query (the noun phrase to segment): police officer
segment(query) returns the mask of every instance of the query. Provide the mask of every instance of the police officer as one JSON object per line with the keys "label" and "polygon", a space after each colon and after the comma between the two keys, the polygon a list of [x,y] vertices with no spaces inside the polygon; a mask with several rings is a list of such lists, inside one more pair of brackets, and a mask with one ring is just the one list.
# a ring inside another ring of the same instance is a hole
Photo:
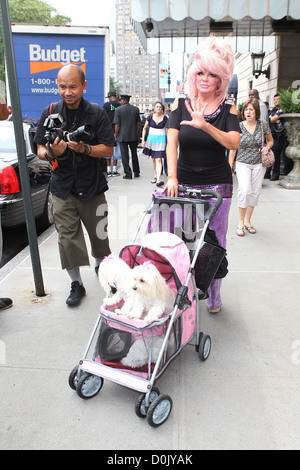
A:
{"label": "police officer", "polygon": [[280,117],[283,113],[280,107],[279,100],[279,95],[275,93],[274,100],[274,106],[269,115],[271,126],[270,124],[272,136],[274,140],[274,144],[272,148],[275,157],[275,161],[272,170],[272,176],[271,173],[271,169],[267,169],[266,175],[268,175],[264,177],[270,177],[270,180],[273,181],[279,180],[280,172],[280,168],[281,154],[285,144],[285,137],[284,120]]}

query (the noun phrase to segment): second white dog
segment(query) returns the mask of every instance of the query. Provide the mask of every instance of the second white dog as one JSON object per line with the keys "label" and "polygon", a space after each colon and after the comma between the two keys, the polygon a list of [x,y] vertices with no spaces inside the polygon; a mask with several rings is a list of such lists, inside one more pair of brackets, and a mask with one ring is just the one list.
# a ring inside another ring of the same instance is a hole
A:
{"label": "second white dog", "polygon": [[103,299],[103,303],[108,306],[112,306],[117,304],[123,300],[127,298],[129,289],[128,286],[128,280],[131,275],[131,270],[129,266],[120,258],[116,256],[111,255],[105,258],[100,264],[98,274],[99,280],[107,296]]}
{"label": "second white dog", "polygon": [[148,323],[156,321],[165,314],[167,314],[171,312],[173,308],[175,299],[175,293],[171,290],[158,270],[151,262],[146,262],[142,265],[137,266],[131,270],[131,281],[129,284],[129,295],[121,309],[115,312],[127,316],[130,318],[142,319],[143,314],[146,314],[144,320]]}

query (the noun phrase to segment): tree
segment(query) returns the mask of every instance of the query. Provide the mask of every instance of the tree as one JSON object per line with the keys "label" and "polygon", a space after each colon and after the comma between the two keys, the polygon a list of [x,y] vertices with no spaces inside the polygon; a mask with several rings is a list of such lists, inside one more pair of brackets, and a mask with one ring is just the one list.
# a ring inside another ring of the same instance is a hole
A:
{"label": "tree", "polygon": [[113,90],[120,94],[122,93],[121,88],[120,90],[120,86],[113,77],[110,76],[109,79],[109,90]]}
{"label": "tree", "polygon": [[[59,14],[55,8],[43,1],[37,0],[8,0],[11,23],[40,24],[50,25],[51,24],[67,24],[71,22],[71,18]],[[0,45],[0,81],[4,82],[5,80],[4,51],[2,39]],[[0,29],[0,37],[2,37],[2,32]]]}
{"label": "tree", "polygon": [[50,5],[43,1],[37,0],[9,0],[9,6],[11,22],[14,23],[39,24],[66,24],[71,22],[70,18],[65,16],[59,15],[56,9]]}

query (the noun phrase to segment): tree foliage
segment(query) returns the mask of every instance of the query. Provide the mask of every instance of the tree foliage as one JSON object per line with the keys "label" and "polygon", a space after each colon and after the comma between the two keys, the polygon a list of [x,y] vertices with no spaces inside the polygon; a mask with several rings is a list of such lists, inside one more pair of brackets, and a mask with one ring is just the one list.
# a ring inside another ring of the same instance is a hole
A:
{"label": "tree foliage", "polygon": [[37,0],[9,0],[10,19],[12,23],[39,24],[45,24],[49,25],[54,24],[67,24],[71,22],[70,18],[65,16],[59,15],[56,9],[47,3],[43,1]]}
{"label": "tree foliage", "polygon": [[113,90],[120,94],[122,93],[121,87],[120,86],[116,80],[112,77],[110,75],[109,80],[109,90]]}

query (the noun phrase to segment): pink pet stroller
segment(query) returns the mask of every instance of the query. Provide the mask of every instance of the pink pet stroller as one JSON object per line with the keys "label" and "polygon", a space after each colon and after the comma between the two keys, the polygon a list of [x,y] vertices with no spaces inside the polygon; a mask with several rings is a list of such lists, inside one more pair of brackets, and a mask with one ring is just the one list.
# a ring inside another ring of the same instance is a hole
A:
{"label": "pink pet stroller", "polygon": [[[161,394],[154,384],[170,363],[195,335],[195,348],[202,362],[209,357],[211,346],[211,338],[200,331],[200,314],[199,301],[207,296],[206,292],[225,255],[225,251],[221,247],[211,246],[204,239],[209,224],[222,201],[220,194],[212,191],[196,191],[186,197],[170,198],[161,195],[155,197],[144,213],[132,243],[123,247],[118,255],[132,268],[149,262],[153,263],[177,297],[172,311],[150,324],[141,319],[131,319],[126,316],[115,313],[116,306],[101,305],[99,316],[82,359],[69,375],[69,385],[82,398],[90,398],[96,395],[102,387],[104,378],[139,392],[135,405],[135,411],[138,417],[145,418],[151,426],[160,426],[168,417],[172,408],[172,400],[169,395]],[[200,289],[196,284],[194,272],[196,260],[201,265],[202,279]],[[147,234],[139,238],[142,223],[148,215]],[[212,205],[201,197],[204,195],[216,198],[216,203]],[[88,359],[88,353],[93,348],[92,359]]]}

